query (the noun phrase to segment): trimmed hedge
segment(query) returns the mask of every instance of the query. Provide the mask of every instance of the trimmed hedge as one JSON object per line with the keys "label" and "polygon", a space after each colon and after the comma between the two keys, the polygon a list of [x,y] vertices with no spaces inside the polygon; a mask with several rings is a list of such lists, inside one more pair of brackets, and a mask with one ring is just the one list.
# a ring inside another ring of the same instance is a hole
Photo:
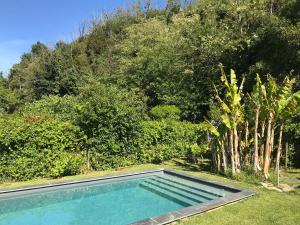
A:
{"label": "trimmed hedge", "polygon": [[180,157],[192,158],[202,154],[208,149],[205,144],[205,128],[200,124],[194,124],[187,122],[183,122],[171,120],[160,120],[158,121],[146,121],[142,122],[143,131],[142,136],[140,142],[140,149],[141,151],[140,158],[142,162],[147,162],[158,163],[174,158],[182,158]]}
{"label": "trimmed hedge", "polygon": [[81,151],[82,135],[79,128],[68,122],[62,122],[53,118],[30,116],[23,118],[16,118],[7,116],[0,118],[0,179],[19,180],[25,180],[40,177],[57,177],[69,175],[73,175],[79,173],[84,161],[84,156]]}
{"label": "trimmed hedge", "polygon": [[20,112],[18,117],[4,116],[0,117],[0,180],[26,180],[38,177],[56,177],[77,174],[86,169],[88,152],[92,170],[100,170],[121,167],[142,163],[159,163],[174,158],[184,157],[192,161],[207,150],[205,143],[205,130],[204,125],[178,121],[180,110],[173,106],[157,106],[150,112],[159,120],[145,120],[145,105],[139,96],[131,92],[121,91],[115,88],[101,85],[92,85],[85,88],[79,96],[49,96],[25,106]]}

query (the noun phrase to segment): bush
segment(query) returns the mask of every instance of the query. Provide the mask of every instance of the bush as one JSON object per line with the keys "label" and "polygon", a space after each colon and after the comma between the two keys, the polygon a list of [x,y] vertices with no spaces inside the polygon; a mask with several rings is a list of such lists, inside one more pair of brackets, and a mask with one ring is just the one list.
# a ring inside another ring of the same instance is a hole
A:
{"label": "bush", "polygon": [[91,152],[91,164],[94,170],[98,170],[129,165],[136,163],[138,147],[138,138],[141,131],[141,122],[144,118],[145,106],[142,98],[134,92],[130,92],[107,86],[98,84],[93,84],[85,87],[78,98],[82,105],[78,114],[77,123],[88,137],[87,146]]}
{"label": "bush", "polygon": [[24,116],[28,115],[51,116],[63,121],[70,122],[74,125],[79,126],[85,137],[87,137],[85,144],[85,148],[89,149],[90,153],[91,165],[93,169],[98,170],[123,166],[130,165],[137,162],[137,153],[138,139],[141,128],[140,123],[144,118],[145,112],[145,106],[142,97],[136,93],[118,89],[114,87],[110,87],[94,82],[96,83],[86,85],[81,91],[80,95],[76,96],[66,96],[62,97],[54,96],[47,96],[40,100],[25,106],[21,113]]}
{"label": "bush", "polygon": [[40,177],[57,177],[69,175],[73,175],[79,173],[84,161],[84,157],[81,151],[82,134],[79,128],[68,122],[62,122],[56,119],[49,117],[28,116],[24,118],[7,117],[0,118],[0,179],[25,180]]}
{"label": "bush", "polygon": [[2,114],[11,113],[17,108],[20,103],[20,101],[17,97],[16,93],[10,89],[5,87],[2,83],[1,81],[1,77],[3,79],[0,71],[0,115]]}
{"label": "bush", "polygon": [[150,113],[152,117],[152,118],[157,119],[164,119],[175,120],[179,120],[180,118],[181,110],[177,107],[173,105],[158,105],[160,106],[156,106],[151,109]]}
{"label": "bush", "polygon": [[32,103],[28,103],[20,110],[20,114],[23,116],[32,116],[30,115],[39,116],[48,116],[55,117],[62,121],[70,121],[76,124],[76,122],[78,115],[78,111],[80,110],[81,106],[81,102],[79,102],[78,98],[74,96],[70,96],[66,95],[62,97],[51,95],[49,96],[45,96],[41,99]]}
{"label": "bush", "polygon": [[[139,163],[151,162],[158,163],[174,158],[184,157],[194,162],[207,148],[203,145],[205,137],[203,125],[177,121],[180,117],[180,110],[175,106],[167,105],[154,107],[151,111],[151,115],[158,120],[150,121],[145,121],[145,105],[142,97],[138,94],[95,83],[86,85],[77,96],[47,96],[38,101],[27,105],[21,110],[21,114],[27,120],[15,119],[8,123],[19,123],[11,126],[2,131],[2,136],[11,129],[11,133],[7,137],[6,153],[1,154],[5,162],[9,165],[5,171],[5,177],[16,179],[27,179],[37,176],[41,177],[48,176],[54,177],[78,173],[83,162],[84,156],[76,153],[76,140],[80,141],[84,148],[89,150],[90,158],[90,164],[94,170],[101,170],[126,166]],[[35,158],[44,158],[41,168],[34,166]],[[65,138],[71,147],[61,142],[60,137]],[[18,171],[11,172],[15,168],[22,168],[22,172]],[[16,138],[17,146],[12,142]],[[11,147],[14,151],[8,150],[7,146]],[[18,139],[19,133],[21,139],[19,143]],[[17,152],[22,156],[17,158]],[[33,132],[35,138],[30,136]],[[72,135],[77,137],[70,139]],[[43,164],[49,164],[48,168]]]}
{"label": "bush", "polygon": [[186,157],[189,162],[193,163],[197,163],[198,161],[198,157],[202,157],[203,154],[209,150],[208,145],[206,144],[200,143],[198,144],[193,144],[188,146],[187,148]]}
{"label": "bush", "polygon": [[193,153],[196,158],[202,151],[202,153],[207,149],[205,145],[203,145],[205,139],[205,135],[203,127],[201,124],[193,124],[188,122],[184,122],[165,120],[159,121],[145,121],[142,123],[143,131],[140,141],[140,150],[141,148],[140,160],[146,162],[150,162],[159,163],[173,158],[188,157]]}

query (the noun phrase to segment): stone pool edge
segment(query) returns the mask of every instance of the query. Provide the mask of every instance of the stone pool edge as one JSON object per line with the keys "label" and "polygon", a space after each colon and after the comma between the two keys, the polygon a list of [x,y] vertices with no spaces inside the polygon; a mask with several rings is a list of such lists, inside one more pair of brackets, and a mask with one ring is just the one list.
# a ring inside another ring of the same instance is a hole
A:
{"label": "stone pool edge", "polygon": [[164,168],[159,168],[161,169],[150,170],[138,172],[128,173],[121,173],[117,175],[105,176],[101,176],[90,178],[81,179],[77,179],[59,182],[51,182],[47,184],[43,184],[31,185],[20,187],[18,188],[0,189],[0,198],[5,195],[8,194],[21,193],[25,191],[31,191],[44,189],[49,188],[62,187],[72,185],[82,184],[95,182],[99,181],[122,180],[131,177],[137,177],[145,175],[153,174],[158,173],[162,173],[165,171]]}
{"label": "stone pool edge", "polygon": [[214,186],[221,187],[232,190],[237,192],[221,198],[209,201],[208,202],[195,205],[171,212],[159,216],[146,219],[129,224],[132,225],[162,225],[171,223],[185,218],[205,212],[231,203],[236,202],[241,200],[252,196],[256,194],[255,192],[244,189],[233,187],[235,186],[221,184],[221,183],[205,179],[200,178],[183,173],[179,172],[173,170],[163,169],[163,172],[169,174],[183,178],[186,178],[197,182],[203,182]]}

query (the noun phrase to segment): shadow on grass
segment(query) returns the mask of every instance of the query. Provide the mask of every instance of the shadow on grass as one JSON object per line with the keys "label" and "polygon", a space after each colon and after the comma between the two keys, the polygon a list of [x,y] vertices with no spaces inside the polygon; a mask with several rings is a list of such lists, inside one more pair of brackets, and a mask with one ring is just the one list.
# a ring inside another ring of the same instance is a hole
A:
{"label": "shadow on grass", "polygon": [[300,171],[289,171],[286,173],[291,174],[300,174]]}
{"label": "shadow on grass", "polygon": [[211,169],[210,161],[204,161],[197,163],[191,163],[185,160],[177,160],[175,159],[171,161],[177,166],[181,168],[182,170],[187,171],[197,172],[200,171],[209,173],[213,174],[213,171]]}
{"label": "shadow on grass", "polygon": [[229,170],[227,174],[218,173],[212,170],[211,162],[208,160],[203,160],[198,162],[200,163],[191,163],[185,160],[181,159],[174,159],[170,162],[177,167],[179,167],[182,171],[191,172],[204,172],[209,175],[214,175],[238,181],[242,181],[256,186],[259,185],[262,180],[261,175],[255,174],[254,174],[250,171],[246,171],[239,173],[234,176],[232,176]]}

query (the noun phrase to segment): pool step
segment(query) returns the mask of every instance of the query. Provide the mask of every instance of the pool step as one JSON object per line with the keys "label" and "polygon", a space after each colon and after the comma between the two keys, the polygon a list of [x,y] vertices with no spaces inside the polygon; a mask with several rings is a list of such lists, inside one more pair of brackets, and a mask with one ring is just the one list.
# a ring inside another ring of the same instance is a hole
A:
{"label": "pool step", "polygon": [[210,194],[207,193],[200,190],[201,189],[196,189],[196,190],[189,187],[185,186],[180,183],[179,184],[177,183],[165,180],[163,180],[155,178],[151,178],[150,177],[151,181],[159,183],[163,185],[166,185],[173,188],[178,190],[179,191],[186,193],[190,194],[188,195],[196,196],[205,201],[215,199],[217,198],[217,196]]}
{"label": "pool step", "polygon": [[146,190],[161,196],[179,204],[186,207],[197,204],[200,202],[195,202],[191,200],[187,199],[183,197],[170,192],[166,190],[162,189],[150,184],[143,182],[139,184],[142,188],[146,189]]}
{"label": "pool step", "polygon": [[[163,181],[168,182],[174,184],[176,184],[185,188],[189,190],[193,190],[202,194],[206,194],[206,196],[210,198],[215,199],[219,197],[223,197],[223,195],[216,193],[212,191],[207,190],[207,187],[203,187],[202,189],[199,183],[199,187],[195,187],[191,185],[193,184],[180,183],[182,182],[172,179],[168,178],[164,176],[154,176],[154,177]],[[204,184],[203,186],[205,186]]]}
{"label": "pool step", "polygon": [[149,180],[148,180],[143,181],[147,183],[155,186],[162,189],[167,190],[167,191],[193,201],[199,203],[208,202],[206,201],[212,200],[212,199],[201,197],[203,196],[195,195],[185,190],[179,189],[176,187],[164,184],[157,181]]}

